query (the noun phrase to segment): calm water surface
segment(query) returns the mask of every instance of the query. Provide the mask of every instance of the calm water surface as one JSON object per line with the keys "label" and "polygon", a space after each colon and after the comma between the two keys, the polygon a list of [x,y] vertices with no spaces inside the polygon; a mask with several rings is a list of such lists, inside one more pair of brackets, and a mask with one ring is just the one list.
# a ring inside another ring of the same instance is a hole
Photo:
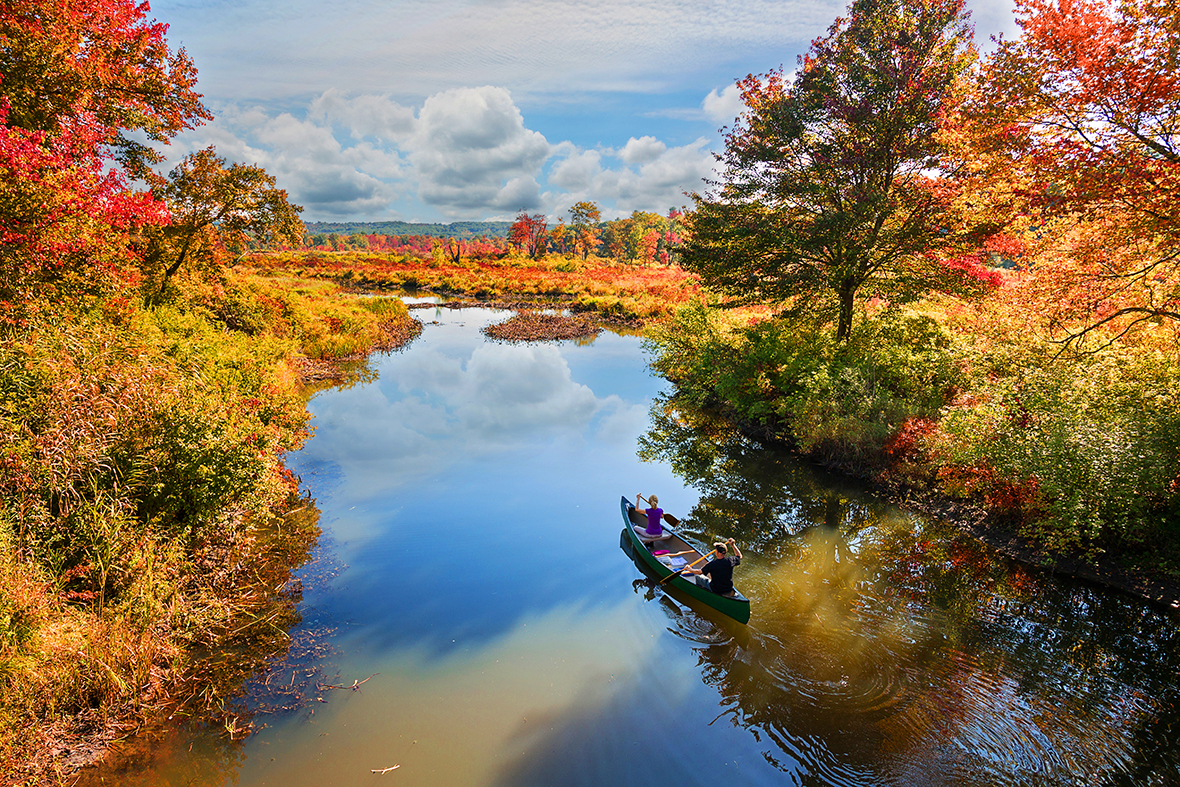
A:
{"label": "calm water surface", "polygon": [[[887,506],[848,481],[824,476],[785,455],[759,448],[660,396],[666,385],[649,374],[638,338],[605,334],[588,343],[509,345],[485,341],[478,328],[508,315],[484,310],[427,310],[425,333],[405,351],[375,359],[376,381],[319,393],[311,402],[317,433],[291,464],[321,509],[325,538],[319,559],[339,566],[330,580],[309,584],[303,600],[304,626],[333,626],[319,669],[340,686],[372,676],[359,690],[313,690],[301,710],[260,717],[269,727],[237,744],[215,729],[162,743],[147,773],[121,776],[123,783],[221,785],[696,785],[1127,785],[1180,783],[1179,642],[1175,621],[1132,599],[1021,570],[940,525]],[[747,553],[735,579],[754,607],[749,627],[737,625],[654,587],[620,549],[619,495],[654,494],[701,541],[733,535]],[[268,684],[297,678],[286,665],[264,677]]]}

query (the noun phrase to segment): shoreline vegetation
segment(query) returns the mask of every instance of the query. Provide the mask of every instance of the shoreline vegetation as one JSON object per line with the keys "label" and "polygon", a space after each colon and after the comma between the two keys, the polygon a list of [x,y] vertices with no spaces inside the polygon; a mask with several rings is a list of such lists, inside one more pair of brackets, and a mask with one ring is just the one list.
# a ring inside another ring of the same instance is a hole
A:
{"label": "shoreline vegetation", "polygon": [[[237,700],[250,673],[287,655],[301,591],[292,576],[319,538],[317,514],[282,461],[308,438],[307,391],[370,379],[369,353],[401,347],[423,329],[400,299],[379,293],[421,289],[478,304],[574,312],[554,322],[521,315],[508,321],[506,338],[530,340],[601,323],[644,330],[655,370],[676,385],[679,397],[820,464],[862,478],[904,503],[949,519],[1021,561],[1115,586],[1173,608],[1180,599],[1180,198],[1180,79],[1174,9],[1149,0],[1104,5],[1016,2],[1020,35],[978,60],[961,0],[855,1],[788,74],[782,69],[737,83],[746,111],[726,133],[721,174],[690,212],[644,213],[603,221],[599,205],[580,201],[551,229],[544,215],[521,213],[501,238],[307,235],[297,207],[261,167],[227,162],[211,148],[190,153],[165,175],[157,145],[212,118],[196,91],[196,68],[183,50],[172,52],[148,5],[112,0],[106,16],[33,0],[0,7],[0,53],[8,64],[0,86],[0,524],[0,770],[13,784],[59,783],[102,754],[104,744],[175,714],[223,725],[229,746],[250,728]],[[207,656],[225,651],[257,653],[221,670]]]}
{"label": "shoreline vegetation", "polygon": [[[1164,326],[1138,343],[1075,358],[1056,355],[1053,342],[1027,325],[1015,326],[997,305],[931,300],[907,310],[883,308],[858,312],[858,325],[847,344],[783,320],[729,316],[703,306],[690,306],[645,333],[654,369],[676,385],[676,397],[688,406],[716,412],[753,440],[786,447],[820,466],[857,477],[904,507],[944,518],[1004,554],[1032,566],[1119,589],[1170,609],[1180,608],[1180,531],[1177,520],[1175,444],[1180,426],[1175,327]],[[1018,276],[1008,285],[1019,290]]]}
{"label": "shoreline vegetation", "polygon": [[542,255],[537,258],[507,252],[488,257],[449,259],[440,254],[425,256],[392,252],[351,251],[293,251],[251,255],[242,264],[258,276],[287,276],[324,280],[368,292],[425,290],[438,296],[474,299],[479,305],[512,308],[539,306],[565,308],[575,312],[591,312],[608,324],[638,328],[647,321],[664,317],[698,296],[697,278],[673,264],[629,264],[610,258]]}
{"label": "shoreline vegetation", "polygon": [[[231,274],[214,283],[184,280],[184,295],[148,310],[136,298],[98,298],[71,313],[44,314],[0,347],[0,485],[5,497],[0,530],[0,761],[6,784],[57,783],[103,757],[111,742],[173,716],[224,724],[231,739],[249,732],[248,714],[234,701],[247,677],[286,657],[302,589],[291,573],[305,561],[320,535],[314,502],[298,496],[297,481],[283,465],[283,454],[299,448],[308,435],[307,386],[365,380],[369,354],[402,346],[422,330],[398,298],[360,296],[327,282]],[[209,655],[229,649],[241,655],[234,665],[210,670]]]}

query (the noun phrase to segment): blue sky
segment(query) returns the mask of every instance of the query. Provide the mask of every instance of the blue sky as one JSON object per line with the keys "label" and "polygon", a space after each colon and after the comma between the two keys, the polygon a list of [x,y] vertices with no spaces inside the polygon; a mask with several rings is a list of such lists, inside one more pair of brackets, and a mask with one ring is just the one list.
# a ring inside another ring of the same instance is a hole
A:
{"label": "blue sky", "polygon": [[[304,209],[305,220],[427,221],[509,219],[522,209],[556,218],[581,199],[597,201],[608,219],[640,210],[663,211],[689,202],[683,192],[700,189],[722,143],[718,128],[731,123],[741,109],[734,80],[783,65],[787,68],[846,6],[842,1],[585,0],[578,2],[543,0],[346,0],[332,4],[302,0],[171,0],[153,3],[152,15],[170,25],[170,44],[187,50],[200,71],[199,89],[217,120],[176,139],[167,153],[173,163],[188,151],[212,145],[227,159],[264,166]],[[994,33],[1013,34],[1011,0],[969,0],[981,48]]]}

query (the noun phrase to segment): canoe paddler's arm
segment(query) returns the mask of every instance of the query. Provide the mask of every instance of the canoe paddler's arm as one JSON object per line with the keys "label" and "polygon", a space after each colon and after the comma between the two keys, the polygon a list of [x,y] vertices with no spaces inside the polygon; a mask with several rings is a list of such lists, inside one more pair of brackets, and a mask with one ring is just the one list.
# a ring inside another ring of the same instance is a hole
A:
{"label": "canoe paddler's arm", "polygon": [[704,561],[708,558],[708,555],[703,555],[695,561],[682,569],[678,572],[682,574],[688,573],[691,574],[702,574],[703,571],[695,567]]}
{"label": "canoe paddler's arm", "polygon": [[728,546],[732,549],[733,553],[740,559],[744,558],[734,539],[732,538],[728,538],[727,541]]}

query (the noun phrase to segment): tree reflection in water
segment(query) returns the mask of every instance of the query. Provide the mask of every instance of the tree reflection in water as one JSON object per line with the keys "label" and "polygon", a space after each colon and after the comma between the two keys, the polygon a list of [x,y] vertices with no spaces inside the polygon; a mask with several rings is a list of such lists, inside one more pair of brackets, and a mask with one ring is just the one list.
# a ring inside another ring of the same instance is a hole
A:
{"label": "tree reflection in water", "polygon": [[[906,514],[872,495],[851,480],[822,472],[781,451],[758,446],[712,416],[667,397],[653,405],[651,430],[641,439],[640,458],[666,463],[701,495],[681,529],[704,544],[718,537],[735,537],[747,555],[734,580],[754,604],[748,638],[725,637],[716,645],[698,633],[699,615],[668,611],[674,630],[698,643],[702,679],[720,693],[723,717],[774,744],[763,756],[782,769],[810,773],[816,783],[974,784],[1180,783],[1180,753],[1170,732],[1180,726],[1175,675],[1180,649],[1173,620],[1138,600],[1028,570],[994,554],[951,527]],[[646,595],[666,601],[664,592],[649,586]]]}

